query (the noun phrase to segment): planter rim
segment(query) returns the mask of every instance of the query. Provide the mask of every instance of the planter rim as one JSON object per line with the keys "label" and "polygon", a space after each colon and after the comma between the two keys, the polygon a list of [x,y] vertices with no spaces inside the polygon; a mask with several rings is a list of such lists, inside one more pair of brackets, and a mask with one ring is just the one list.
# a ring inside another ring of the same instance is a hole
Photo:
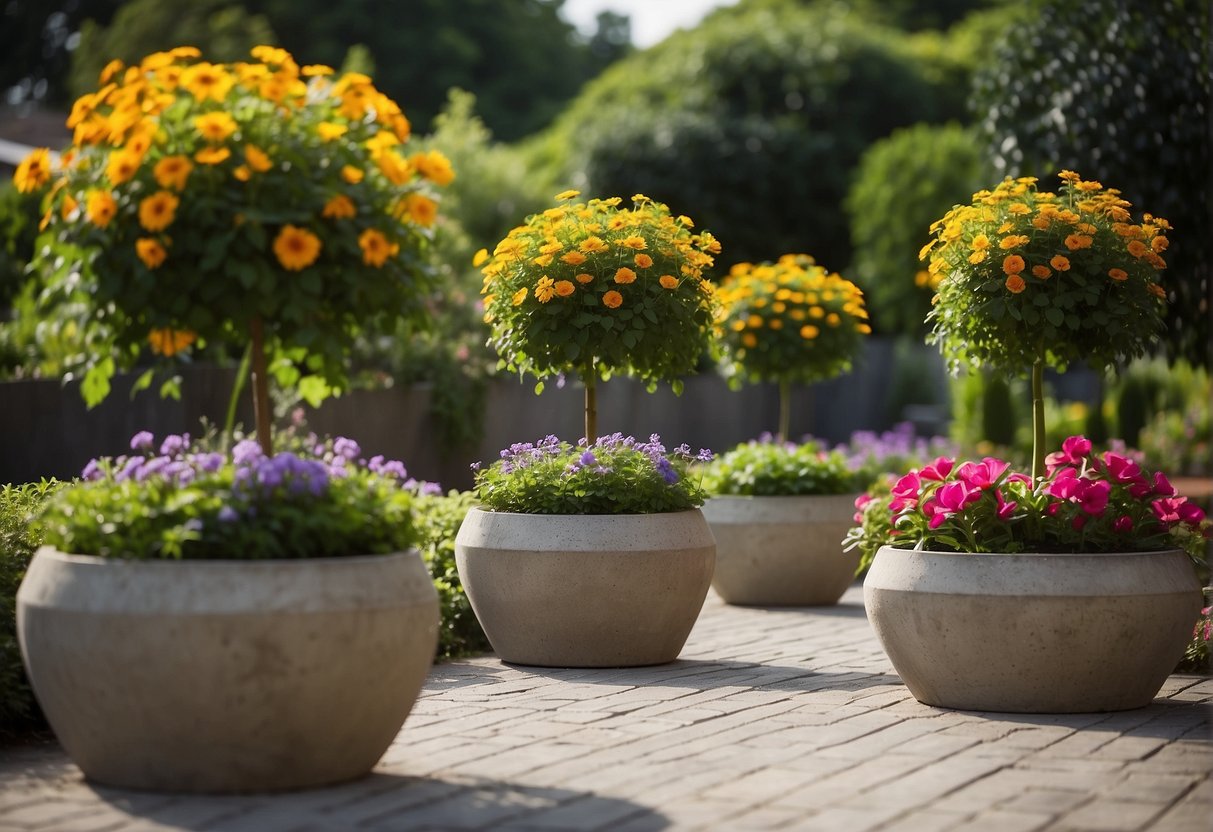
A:
{"label": "planter rim", "polygon": [[556,514],[498,511],[487,508],[482,505],[473,506],[469,511],[476,511],[488,515],[512,518],[546,518],[557,519],[580,518],[607,518],[611,519],[626,518],[649,518],[682,516],[701,511],[701,506],[683,510],[666,512],[630,513],[606,514]]}
{"label": "planter rim", "polygon": [[367,554],[305,558],[244,559],[238,558],[192,558],[188,559],[107,557],[64,552],[49,544],[44,544],[36,550],[37,555],[56,558],[65,562],[83,565],[106,564],[110,563],[145,566],[156,568],[162,565],[174,568],[192,567],[207,568],[242,566],[264,569],[282,569],[287,564],[313,564],[318,565],[353,564],[377,562],[390,558],[419,554],[417,547],[380,554]]}
{"label": "planter rim", "polygon": [[960,557],[964,558],[985,557],[1016,558],[1034,558],[1127,557],[1137,557],[1154,555],[1185,554],[1182,549],[1175,547],[1160,550],[1112,552],[1015,552],[959,552],[897,548],[889,545],[882,545],[876,554],[885,551],[901,554],[928,555],[939,557]]}
{"label": "planter rim", "polygon": [[798,500],[828,498],[848,498],[853,500],[865,492],[859,491],[849,491],[840,493],[814,494],[749,495],[731,494],[710,495],[708,500],[723,500],[727,499],[742,500]]}

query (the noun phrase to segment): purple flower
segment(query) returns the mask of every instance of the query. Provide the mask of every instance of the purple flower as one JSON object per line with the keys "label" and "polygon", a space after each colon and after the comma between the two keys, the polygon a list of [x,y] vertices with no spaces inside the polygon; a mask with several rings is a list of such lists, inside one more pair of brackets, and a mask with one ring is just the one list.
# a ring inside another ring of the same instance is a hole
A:
{"label": "purple flower", "polygon": [[83,480],[90,481],[95,481],[104,478],[104,473],[97,459],[92,459],[85,467],[81,475]]}
{"label": "purple flower", "polygon": [[151,449],[154,443],[154,437],[152,433],[148,431],[140,431],[133,436],[130,442],[130,446],[131,450],[140,451],[146,451]]}
{"label": "purple flower", "polygon": [[241,466],[263,457],[264,456],[260,446],[255,440],[249,439],[245,439],[236,444],[232,451],[232,459],[237,466]]}
{"label": "purple flower", "polygon": [[136,474],[145,461],[143,457],[133,457],[129,458],[119,457],[118,462],[121,462],[121,467],[114,476],[114,481],[121,482],[127,480]]}
{"label": "purple flower", "polygon": [[188,449],[190,441],[190,437],[188,433],[180,435],[171,435],[167,436],[161,445],[160,452],[161,456],[174,457]]}
{"label": "purple flower", "polygon": [[345,437],[338,437],[333,444],[333,451],[338,456],[348,460],[354,460],[360,455],[361,451],[360,447],[356,441]]}
{"label": "purple flower", "polygon": [[196,455],[193,459],[194,464],[202,471],[209,473],[217,472],[222,466],[225,460],[222,454],[213,452]]}
{"label": "purple flower", "polygon": [[585,467],[594,465],[597,463],[597,459],[591,450],[587,450],[582,453],[578,460],[579,466]]}
{"label": "purple flower", "polygon": [[238,513],[230,506],[225,505],[220,510],[217,516],[218,520],[225,523],[229,523],[237,521],[239,517]]}

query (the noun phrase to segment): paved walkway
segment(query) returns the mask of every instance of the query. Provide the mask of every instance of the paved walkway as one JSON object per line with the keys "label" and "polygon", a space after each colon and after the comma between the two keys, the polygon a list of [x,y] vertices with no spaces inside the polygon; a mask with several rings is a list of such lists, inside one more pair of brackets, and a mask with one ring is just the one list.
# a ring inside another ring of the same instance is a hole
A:
{"label": "paved walkway", "polygon": [[867,623],[857,587],[835,609],[769,610],[727,607],[712,595],[680,661],[663,667],[631,670],[531,670],[484,658],[436,666],[400,737],[371,777],[339,787],[287,795],[210,798],[150,795],[91,786],[55,746],[0,751],[0,831],[89,832],[140,830],[213,830],[217,832],[311,832],[345,830],[606,830],[632,832],[661,829],[1024,832],[1028,830],[1213,830],[1213,679],[1173,675],[1153,706],[1111,715],[1017,716],[938,710],[915,702],[892,672]]}

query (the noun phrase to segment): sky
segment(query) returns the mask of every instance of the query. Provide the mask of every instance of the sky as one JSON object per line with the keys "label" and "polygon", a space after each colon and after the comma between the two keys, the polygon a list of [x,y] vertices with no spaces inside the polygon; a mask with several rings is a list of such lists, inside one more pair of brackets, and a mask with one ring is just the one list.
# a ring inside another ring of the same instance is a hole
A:
{"label": "sky", "polygon": [[662,40],[678,28],[691,28],[714,8],[735,4],[738,0],[566,0],[563,9],[566,18],[580,30],[588,34],[594,32],[596,16],[604,9],[627,15],[630,19],[633,43],[639,48],[645,48]]}

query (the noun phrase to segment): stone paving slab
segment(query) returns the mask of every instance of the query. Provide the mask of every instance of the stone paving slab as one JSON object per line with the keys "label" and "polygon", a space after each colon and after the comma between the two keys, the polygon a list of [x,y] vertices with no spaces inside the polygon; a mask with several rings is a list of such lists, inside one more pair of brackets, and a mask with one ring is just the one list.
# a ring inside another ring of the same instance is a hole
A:
{"label": "stone paving slab", "polygon": [[768,609],[729,607],[712,594],[680,660],[667,666],[635,669],[571,670],[515,667],[486,657],[435,666],[406,726],[371,777],[337,787],[283,795],[203,797],[138,793],[89,784],[56,745],[0,749],[0,832],[151,832],[158,829],[209,832],[292,832],[476,830],[645,832],[664,829],[925,832],[1213,832],[1213,678],[1173,675],[1151,707],[1123,713],[1038,716],[951,711],[924,706],[913,700],[889,665],[865,618],[860,587],[854,586],[834,608]]}

